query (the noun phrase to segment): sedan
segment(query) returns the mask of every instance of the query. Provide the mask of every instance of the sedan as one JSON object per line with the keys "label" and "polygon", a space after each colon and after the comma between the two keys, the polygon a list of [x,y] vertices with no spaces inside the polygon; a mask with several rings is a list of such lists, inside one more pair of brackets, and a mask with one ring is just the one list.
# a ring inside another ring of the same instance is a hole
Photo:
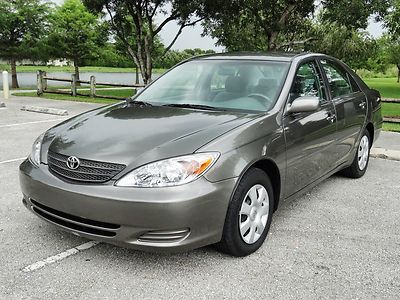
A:
{"label": "sedan", "polygon": [[260,53],[227,53],[192,58],[176,66],[130,99],[78,115],[50,129],[38,137],[29,156],[20,166],[20,180],[24,205],[33,213],[44,220],[79,236],[136,249],[154,251],[185,251],[214,243],[219,250],[234,256],[246,256],[257,250],[266,239],[274,213],[283,202],[297,197],[336,172],[352,178],[364,176],[368,166],[370,148],[379,135],[382,125],[380,93],[371,89],[347,66],[339,60],[322,54]]}

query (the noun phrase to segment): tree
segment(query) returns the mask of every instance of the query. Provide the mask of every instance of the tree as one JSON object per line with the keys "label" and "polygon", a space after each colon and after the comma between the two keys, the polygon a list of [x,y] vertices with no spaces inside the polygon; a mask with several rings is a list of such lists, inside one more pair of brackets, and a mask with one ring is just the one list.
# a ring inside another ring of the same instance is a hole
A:
{"label": "tree", "polygon": [[377,53],[377,42],[365,31],[357,30],[349,28],[336,22],[330,22],[319,20],[314,24],[313,29],[308,33],[316,40],[306,46],[306,50],[314,52],[322,53],[334,56],[338,58],[346,63],[355,70],[365,67],[368,63],[369,58],[373,56]]}
{"label": "tree", "polygon": [[398,75],[397,82],[400,83],[400,0],[393,0],[391,9],[385,18],[384,22],[389,31],[390,37],[390,42],[387,49],[388,58],[388,62],[397,66],[398,71]]}
{"label": "tree", "polygon": [[392,41],[388,47],[387,50],[388,58],[388,62],[397,66],[398,71],[397,82],[400,83],[400,39],[396,39],[398,40],[392,40]]}
{"label": "tree", "polygon": [[367,29],[369,19],[373,14],[378,22],[379,21],[383,20],[392,4],[392,0],[381,0],[377,1],[371,0],[322,0],[321,4],[324,9],[323,12],[323,20],[328,22],[334,22],[340,25],[344,25],[346,28],[355,30],[360,29]]}
{"label": "tree", "polygon": [[197,48],[194,49],[184,49],[183,51],[173,50],[167,51],[169,52],[157,59],[156,59],[154,63],[155,67],[162,68],[170,68],[181,62],[194,56],[196,56],[215,53],[215,51],[213,50],[204,50]]}
{"label": "tree", "polygon": [[63,5],[57,8],[51,18],[51,30],[48,37],[48,44],[53,57],[70,59],[74,62],[76,79],[79,80],[79,68],[84,60],[92,58],[95,56],[101,45],[105,43],[108,38],[107,28],[100,21],[100,16],[94,14],[88,11],[80,0],[66,0]]}
{"label": "tree", "polygon": [[235,0],[227,5],[225,0],[206,0],[202,14],[207,20],[205,23],[205,34],[209,34],[213,37],[218,39],[218,44],[227,47],[229,51],[246,50],[272,50],[292,48],[299,44],[303,44],[309,40],[303,38],[309,24],[308,19],[315,10],[314,0],[302,0],[298,1],[290,0],[273,0],[269,1],[259,0]]}
{"label": "tree", "polygon": [[[179,28],[171,43],[165,47],[164,54],[171,48],[181,34],[185,27],[192,26],[201,21],[203,18],[195,18],[195,13],[200,5],[200,1],[174,0],[84,0],[85,5],[92,10],[98,12],[106,11],[113,31],[115,35],[124,45],[128,55],[130,56],[140,70],[145,85],[151,81],[152,73],[154,52],[156,48],[157,37],[167,24],[174,21],[178,22]],[[164,18],[159,24],[155,23],[156,16]]]}
{"label": "tree", "polygon": [[19,88],[16,67],[16,62],[25,59],[40,59],[42,51],[40,51],[41,45],[39,42],[45,32],[48,23],[47,19],[50,8],[48,4],[44,4],[39,0],[0,0],[0,57],[9,60],[11,65],[12,81],[12,88]]}

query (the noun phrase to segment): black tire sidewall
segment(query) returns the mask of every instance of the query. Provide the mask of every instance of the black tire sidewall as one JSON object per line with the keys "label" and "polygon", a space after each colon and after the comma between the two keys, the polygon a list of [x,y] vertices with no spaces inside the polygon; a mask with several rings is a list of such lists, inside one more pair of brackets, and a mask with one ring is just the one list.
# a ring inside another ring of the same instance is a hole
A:
{"label": "black tire sidewall", "polygon": [[[229,253],[236,256],[244,256],[255,252],[263,243],[269,231],[272,219],[272,215],[274,210],[274,201],[273,188],[270,180],[264,171],[255,168],[250,170],[243,176],[234,193],[228,211],[224,228],[223,239]],[[257,184],[264,186],[267,191],[269,199],[269,213],[267,222],[264,231],[258,240],[253,244],[248,244],[244,242],[241,236],[239,226],[239,213],[245,196],[250,188]]]}

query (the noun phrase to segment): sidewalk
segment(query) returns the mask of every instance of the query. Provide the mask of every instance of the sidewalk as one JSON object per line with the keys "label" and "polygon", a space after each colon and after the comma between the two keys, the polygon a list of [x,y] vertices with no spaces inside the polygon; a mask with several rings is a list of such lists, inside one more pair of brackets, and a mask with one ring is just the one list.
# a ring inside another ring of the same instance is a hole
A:
{"label": "sidewalk", "polygon": [[388,159],[400,161],[400,133],[382,131],[379,138],[373,146],[371,150],[371,157]]}

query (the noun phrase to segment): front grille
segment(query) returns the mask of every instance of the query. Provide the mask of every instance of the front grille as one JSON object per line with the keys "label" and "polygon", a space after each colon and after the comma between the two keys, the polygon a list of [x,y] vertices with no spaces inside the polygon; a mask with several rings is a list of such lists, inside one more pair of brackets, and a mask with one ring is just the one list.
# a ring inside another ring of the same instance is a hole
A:
{"label": "front grille", "polygon": [[59,211],[44,205],[32,199],[30,199],[32,206],[32,210],[37,214],[43,218],[51,222],[61,226],[72,230],[95,235],[107,237],[112,237],[116,235],[116,230],[120,229],[120,225],[105,222],[101,222],[72,215]]}
{"label": "front grille", "polygon": [[108,181],[118,174],[126,167],[125,165],[105,162],[101,162],[83,159],[80,159],[80,164],[78,168],[74,170],[68,168],[67,163],[68,156],[50,151],[48,153],[48,166],[51,172],[57,176],[67,180],[76,181],[84,183],[103,183]]}

